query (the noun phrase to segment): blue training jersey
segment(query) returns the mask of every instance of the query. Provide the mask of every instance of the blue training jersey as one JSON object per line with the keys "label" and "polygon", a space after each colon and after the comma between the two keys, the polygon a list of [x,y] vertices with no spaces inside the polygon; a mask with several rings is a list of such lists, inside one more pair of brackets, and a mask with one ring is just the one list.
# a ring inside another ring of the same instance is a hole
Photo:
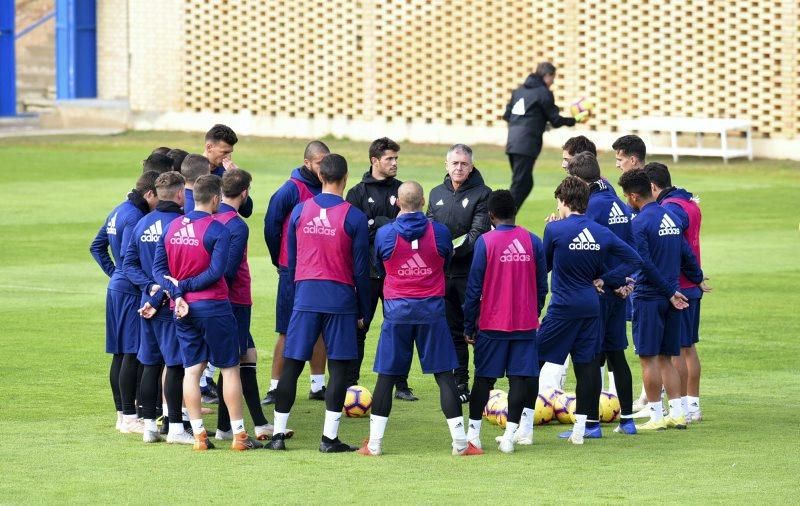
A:
{"label": "blue training jersey", "polygon": [[[543,243],[547,267],[551,272],[551,297],[546,316],[563,319],[593,317],[599,316],[600,310],[598,294],[593,284],[594,279],[602,279],[606,290],[621,286],[625,282],[625,278],[639,268],[641,260],[634,250],[609,230],[583,215],[573,214],[567,218],[549,223],[545,227]],[[620,262],[615,268],[606,271],[605,266],[610,256],[616,256]]]}
{"label": "blue training jersey", "polygon": [[115,207],[108,215],[105,223],[98,232],[90,247],[90,251],[93,257],[110,279],[107,289],[137,295],[141,292],[125,275],[122,268],[127,248],[133,234],[133,230],[138,222],[144,215],[143,211],[129,200],[126,201]]}
{"label": "blue training jersey", "polygon": [[[291,181],[286,181],[273,195],[270,199],[264,221],[264,237],[273,265],[278,266],[283,232],[283,224],[285,220],[300,201],[299,191],[295,183]],[[305,185],[309,192],[315,196],[321,193],[321,184],[315,176],[312,180],[312,173],[302,165],[292,171],[290,179],[296,180]]]}

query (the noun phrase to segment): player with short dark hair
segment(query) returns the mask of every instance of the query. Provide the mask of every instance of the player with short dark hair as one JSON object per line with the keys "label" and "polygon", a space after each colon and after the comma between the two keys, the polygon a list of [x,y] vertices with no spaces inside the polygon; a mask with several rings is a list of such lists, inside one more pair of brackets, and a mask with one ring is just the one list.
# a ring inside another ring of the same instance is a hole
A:
{"label": "player with short dark hair", "polygon": [[169,152],[171,148],[163,146],[162,147],[158,147],[152,150],[151,154],[158,154],[165,155]]}
{"label": "player with short dark hair", "polygon": [[[690,281],[682,272],[679,279],[679,289],[688,299],[689,307],[681,311],[681,358],[672,357],[681,379],[681,389],[682,405],[688,423],[703,420],[699,402],[699,388],[701,369],[699,357],[695,346],[699,339],[700,308],[703,292],[702,288]],[[644,170],[651,182],[657,202],[678,218],[680,227],[683,231],[683,235],[697,258],[698,265],[701,265],[700,246],[700,234],[702,215],[697,198],[684,189],[673,186],[669,170],[666,165],[656,162],[645,165]]]}
{"label": "player with short dark hair", "polygon": [[233,440],[232,449],[242,451],[261,447],[247,435],[242,414],[242,389],[239,372],[239,346],[235,320],[229,299],[229,290],[224,276],[230,252],[230,231],[214,217],[221,201],[221,179],[214,175],[204,175],[197,179],[194,186],[195,210],[171,222],[159,241],[156,250],[153,269],[153,278],[168,291],[174,304],[177,330],[185,372],[183,392],[195,440],[193,449],[203,451],[213,448],[204,426],[201,409],[200,377],[207,363],[211,362],[220,368],[225,385],[222,392],[232,420]]}
{"label": "player with short dark hair", "polygon": [[540,313],[544,306],[547,290],[547,269],[541,240],[524,228],[515,224],[516,208],[512,194],[506,190],[495,190],[488,199],[488,212],[495,229],[482,235],[476,242],[464,306],[465,322],[464,337],[474,348],[475,378],[471,392],[468,440],[477,447],[481,447],[480,436],[483,409],[488,400],[491,387],[497,377],[509,376],[508,418],[504,435],[498,438],[499,448],[504,453],[514,452],[514,444],[532,444],[533,433],[534,401],[538,392],[539,365],[536,338]]}
{"label": "player with short dark hair", "polygon": [[[232,160],[232,154],[234,150],[234,146],[238,142],[238,138],[232,128],[222,124],[215,124],[205,135],[204,155],[209,161],[211,165],[211,174],[222,177],[226,170],[235,169],[239,168]],[[239,209],[239,214],[246,218],[251,217],[253,210],[253,202],[249,196]]]}
{"label": "player with short dark hair", "polygon": [[296,206],[292,212],[288,228],[288,257],[289,279],[294,287],[294,306],[287,333],[282,374],[277,388],[274,419],[274,435],[266,448],[284,451],[287,421],[296,396],[297,380],[321,333],[326,347],[330,377],[325,396],[326,409],[324,427],[319,449],[322,453],[337,453],[357,450],[338,439],[338,428],[347,389],[346,378],[350,362],[358,357],[356,327],[364,328],[369,296],[369,236],[366,216],[342,198],[347,180],[347,161],[339,154],[329,154],[323,158],[320,167],[320,177],[323,186],[321,194]]}
{"label": "player with short dark hair", "polygon": [[[639,213],[632,223],[634,239],[642,261],[641,272],[637,279],[632,298],[633,306],[633,335],[636,351],[640,358],[650,414],[650,422],[637,426],[637,430],[663,430],[669,427],[686,429],[686,421],[681,404],[680,391],[680,378],[670,358],[680,355],[680,311],[688,307],[688,300],[679,290],[678,276],[682,271],[692,283],[703,284],[703,274],[689,245],[683,237],[674,215],[659,205],[651,192],[651,182],[643,169],[635,169],[623,173],[619,181],[630,206]],[[669,418],[664,418],[661,397],[662,383],[669,399]]]}
{"label": "player with short dark hair", "polygon": [[[602,438],[599,422],[598,404],[601,388],[600,364],[599,359],[601,327],[599,293],[625,285],[626,278],[640,266],[641,260],[634,250],[610,231],[584,215],[589,204],[589,188],[582,180],[574,176],[569,176],[559,184],[554,194],[557,200],[560,219],[547,224],[544,233],[544,247],[548,270],[552,271],[550,304],[538,332],[540,362],[564,363],[567,355],[571,356],[577,381],[575,423],[572,430],[559,434],[574,444],[583,444],[584,438]],[[610,257],[616,257],[621,263],[611,270],[605,269]]]}
{"label": "player with short dark hair", "polygon": [[144,365],[141,377],[139,402],[144,422],[143,440],[147,443],[159,442],[161,438],[156,423],[156,410],[159,400],[159,387],[165,365],[167,369],[163,389],[166,404],[163,408],[164,424],[168,426],[167,443],[193,444],[194,438],[185,431],[182,421],[182,385],[184,373],[181,354],[175,331],[175,323],[168,305],[164,304],[164,292],[153,277],[152,268],[157,243],[169,224],[182,214],[184,178],[177,172],[170,171],[160,175],[155,183],[158,202],[154,210],[140,219],[134,229],[123,264],[126,276],[142,291],[139,313],[145,320],[140,322],[141,330],[137,358]]}
{"label": "player with short dark hair", "polygon": [[173,170],[172,167],[172,160],[168,155],[157,153],[151,153],[143,162],[143,172],[154,171],[160,174]]}
{"label": "player with short dark hair", "polygon": [[123,267],[124,258],[135,227],[138,221],[155,207],[157,202],[155,183],[158,173],[151,170],[139,176],[134,189],[127,195],[127,199],[111,211],[90,246],[90,252],[105,274],[110,278],[106,298],[106,352],[113,355],[109,376],[117,414],[116,428],[123,433],[143,433],[144,427],[138,420],[135,400],[136,396],[139,363],[136,357],[139,346],[140,322],[138,314],[140,291],[125,275]]}
{"label": "player with short dark hair", "polygon": [[562,147],[562,168],[566,170],[568,162],[576,155],[580,153],[586,152],[590,153],[596,157],[597,155],[596,145],[591,140],[584,136],[580,135],[568,139]]}
{"label": "player with short dark hair", "polygon": [[473,455],[482,453],[478,448],[469,446],[464,429],[463,416],[453,372],[458,363],[445,315],[444,298],[445,287],[444,266],[449,261],[453,249],[451,235],[445,226],[427,219],[423,212],[424,196],[422,187],[417,182],[410,181],[400,185],[397,194],[399,213],[395,221],[381,227],[375,235],[375,256],[379,271],[385,278],[383,289],[384,303],[384,318],[376,354],[374,369],[379,376],[374,390],[369,439],[358,452],[364,455],[381,455],[385,430],[392,405],[392,391],[399,378],[408,374],[416,345],[423,373],[433,374],[440,389],[440,403],[451,433],[453,455]]}
{"label": "player with short dark hair", "polygon": [[615,152],[616,162],[616,167],[624,173],[630,170],[643,168],[646,157],[646,146],[643,140],[639,136],[633,135],[626,135],[619,138],[612,144],[612,148]]}
{"label": "player with short dark hair", "polygon": [[185,183],[184,212],[188,214],[194,210],[194,197],[193,190],[195,182],[201,176],[210,174],[210,164],[208,159],[202,155],[196,154],[189,154],[182,160],[180,171],[185,179]]}
{"label": "player with short dark hair", "polygon": [[183,161],[189,153],[182,149],[177,148],[172,148],[166,155],[172,160],[172,171],[180,172]]}
{"label": "player with short dark hair", "polygon": [[[370,169],[364,173],[361,181],[348,191],[346,200],[367,215],[370,234],[370,309],[367,320],[372,321],[379,300],[383,300],[383,278],[381,274],[378,258],[374,255],[375,235],[378,229],[395,219],[399,209],[397,205],[398,190],[402,182],[397,177],[400,145],[385,136],[373,141],[369,148]],[[358,331],[359,357],[354,363],[347,380],[350,385],[358,385],[368,329]],[[407,377],[399,377],[395,397],[402,400],[413,401],[418,399],[408,386]]]}
{"label": "player with short dark hair", "polygon": [[[315,140],[308,143],[304,151],[303,164],[292,171],[290,178],[271,196],[264,220],[264,237],[272,263],[278,270],[279,277],[276,300],[275,329],[278,335],[273,354],[270,386],[261,404],[275,404],[275,393],[283,368],[283,360],[286,334],[293,307],[293,288],[289,280],[288,263],[288,229],[291,213],[296,205],[314,197],[321,192],[322,184],[319,178],[320,165],[323,158],[331,152],[323,141]],[[323,339],[318,339],[313,351],[310,362],[310,383],[309,400],[325,400],[325,369],[326,359]]]}

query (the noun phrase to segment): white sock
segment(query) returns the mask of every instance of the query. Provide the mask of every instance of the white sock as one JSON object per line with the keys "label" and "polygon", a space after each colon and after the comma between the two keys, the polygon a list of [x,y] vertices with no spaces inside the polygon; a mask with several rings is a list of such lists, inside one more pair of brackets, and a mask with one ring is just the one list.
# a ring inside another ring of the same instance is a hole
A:
{"label": "white sock", "polygon": [[659,400],[655,402],[648,402],[647,405],[650,415],[651,421],[657,422],[663,419],[663,407],[662,402]]}
{"label": "white sock", "polygon": [[325,374],[317,375],[312,374],[310,376],[311,392],[315,393],[321,390],[325,384]]}
{"label": "white sock", "polygon": [[163,416],[167,417],[169,416],[168,411],[168,405],[165,403],[163,403],[162,406],[162,412]]}
{"label": "white sock", "polygon": [[453,447],[459,451],[464,450],[467,446],[467,440],[463,422],[463,416],[447,419],[447,421],[453,442]]}
{"label": "white sock", "polygon": [[472,441],[480,438],[481,427],[482,425],[482,420],[477,420],[469,419],[469,423],[468,427],[467,438],[468,441]]}
{"label": "white sock", "polygon": [[181,434],[185,432],[185,429],[183,423],[174,423],[170,422],[169,425],[169,429],[168,433],[171,435],[176,435]]}
{"label": "white sock", "polygon": [[682,396],[681,399],[681,405],[684,415],[686,415],[689,413],[688,402],[688,396]]}
{"label": "white sock", "polygon": [[519,429],[521,433],[526,435],[533,432],[535,411],[531,408],[523,408],[521,421]]}
{"label": "white sock", "polygon": [[281,413],[276,410],[274,413],[274,427],[273,434],[285,433],[286,431],[289,415],[289,413]]}
{"label": "white sock", "polygon": [[573,426],[573,435],[576,435],[582,438],[585,434],[585,428],[587,419],[587,415],[575,414],[575,418],[576,420]]}
{"label": "white sock", "polygon": [[676,399],[670,399],[669,402],[670,418],[676,419],[684,415],[682,404],[682,398]]}
{"label": "white sock", "polygon": [[118,422],[122,422],[124,418],[123,417],[122,411],[117,411],[117,420]]}
{"label": "white sock", "polygon": [[182,409],[182,421],[189,421],[189,416],[188,411],[185,407],[183,408]]}
{"label": "white sock", "polygon": [[238,434],[244,432],[245,432],[245,427],[243,419],[238,419],[240,420],[231,420],[231,426],[234,434]]}
{"label": "white sock", "polygon": [[130,415],[124,415],[123,413],[123,422],[126,423],[133,423],[137,420],[137,416],[136,414]]}
{"label": "white sock", "polygon": [[273,391],[277,388],[279,381],[278,379],[272,379],[271,378],[270,383],[269,391]]}
{"label": "white sock", "polygon": [[325,419],[323,431],[323,436],[324,436],[332,440],[338,438],[338,430],[342,414],[339,410],[339,412],[325,410]]}
{"label": "white sock", "polygon": [[207,376],[204,374],[202,374],[200,379],[199,381],[199,385],[201,388],[205,388],[207,385]]}
{"label": "white sock", "polygon": [[601,391],[607,391],[606,384],[607,365],[606,367],[605,363],[601,368]]}
{"label": "white sock", "polygon": [[213,379],[213,377],[216,371],[216,367],[213,365],[209,363],[204,371],[204,375],[208,377]]}
{"label": "white sock", "polygon": [[198,419],[196,419],[190,420],[191,426],[193,430],[195,436],[196,436],[205,430],[204,426],[204,422],[202,418]]}
{"label": "white sock", "polygon": [[699,397],[687,396],[688,412],[696,412],[700,410]]}
{"label": "white sock", "polygon": [[539,383],[540,387],[539,391],[542,392],[550,388],[561,388],[563,371],[564,367],[558,364],[546,362],[540,370],[540,381]]}
{"label": "white sock", "polygon": [[503,435],[503,439],[507,442],[512,442],[515,434],[518,429],[519,424],[508,422],[507,421],[505,431]]}
{"label": "white sock", "polygon": [[373,451],[378,451],[380,448],[382,440],[384,436],[386,426],[389,418],[372,414],[370,417],[370,425],[369,448]]}
{"label": "white sock", "polygon": [[608,392],[613,393],[611,394],[617,395],[617,391],[615,383],[615,379],[614,372],[610,371],[608,373]]}
{"label": "white sock", "polygon": [[145,430],[153,432],[158,432],[158,429],[157,424],[155,419],[146,419],[145,418],[144,423]]}

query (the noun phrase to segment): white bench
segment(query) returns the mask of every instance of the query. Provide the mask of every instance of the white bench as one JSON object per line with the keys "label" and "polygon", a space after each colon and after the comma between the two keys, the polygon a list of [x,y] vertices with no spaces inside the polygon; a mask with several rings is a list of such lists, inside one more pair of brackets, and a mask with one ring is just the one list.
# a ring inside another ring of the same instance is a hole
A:
{"label": "white bench", "polygon": [[[751,130],[752,122],[748,120],[736,119],[693,118],[681,117],[640,117],[642,118],[620,120],[619,127],[623,133],[648,132],[662,132],[670,134],[670,145],[660,145],[653,142],[647,142],[647,154],[671,155],[676,163],[679,155],[694,156],[709,156],[722,157],[726,164],[729,158],[746,157],[753,160]],[[746,132],[746,149],[732,149],[728,142],[728,131]],[[702,142],[702,136],[707,133],[719,134],[721,138],[721,148],[703,147]],[[695,133],[697,140],[696,147],[678,146],[678,133]]]}

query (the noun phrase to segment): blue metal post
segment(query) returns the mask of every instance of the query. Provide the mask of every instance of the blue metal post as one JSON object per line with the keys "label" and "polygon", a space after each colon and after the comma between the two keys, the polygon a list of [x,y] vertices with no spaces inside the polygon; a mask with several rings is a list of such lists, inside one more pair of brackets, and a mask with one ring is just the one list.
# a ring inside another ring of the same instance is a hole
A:
{"label": "blue metal post", "polygon": [[16,116],[16,76],[15,53],[15,5],[14,0],[0,0],[0,116]]}
{"label": "blue metal post", "polygon": [[56,94],[58,99],[89,98],[96,97],[96,0],[56,0]]}

